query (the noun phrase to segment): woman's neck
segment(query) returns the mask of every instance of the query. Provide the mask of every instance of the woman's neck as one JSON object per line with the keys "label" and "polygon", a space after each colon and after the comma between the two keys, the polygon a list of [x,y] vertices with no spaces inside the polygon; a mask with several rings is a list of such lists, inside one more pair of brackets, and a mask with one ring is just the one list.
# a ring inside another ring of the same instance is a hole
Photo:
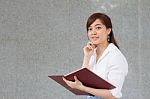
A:
{"label": "woman's neck", "polygon": [[109,44],[109,42],[105,42],[107,43],[97,45],[97,51],[96,49],[97,56],[100,56],[108,46]]}

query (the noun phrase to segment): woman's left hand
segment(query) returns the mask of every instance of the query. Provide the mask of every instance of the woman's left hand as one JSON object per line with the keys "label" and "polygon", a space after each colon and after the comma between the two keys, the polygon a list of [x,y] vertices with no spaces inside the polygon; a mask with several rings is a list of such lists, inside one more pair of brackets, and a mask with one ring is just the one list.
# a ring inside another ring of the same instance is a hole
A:
{"label": "woman's left hand", "polygon": [[75,81],[74,82],[72,81],[66,80],[63,76],[63,79],[67,85],[74,89],[76,89],[81,90],[81,89],[83,86],[83,84],[78,80],[76,76],[74,76]]}

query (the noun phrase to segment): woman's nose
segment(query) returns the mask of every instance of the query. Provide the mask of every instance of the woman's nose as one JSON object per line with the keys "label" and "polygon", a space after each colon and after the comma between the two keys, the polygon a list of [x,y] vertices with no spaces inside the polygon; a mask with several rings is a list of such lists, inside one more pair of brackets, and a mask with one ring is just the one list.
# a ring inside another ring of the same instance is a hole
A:
{"label": "woman's nose", "polygon": [[96,30],[94,29],[93,28],[92,34],[95,35],[96,34]]}

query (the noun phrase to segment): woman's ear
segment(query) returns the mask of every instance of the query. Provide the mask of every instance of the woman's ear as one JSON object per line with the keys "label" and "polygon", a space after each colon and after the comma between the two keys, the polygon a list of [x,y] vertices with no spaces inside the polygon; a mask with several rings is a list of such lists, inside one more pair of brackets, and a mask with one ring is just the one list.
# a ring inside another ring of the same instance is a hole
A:
{"label": "woman's ear", "polygon": [[111,33],[111,28],[109,28],[107,29],[108,33],[107,31],[108,35]]}

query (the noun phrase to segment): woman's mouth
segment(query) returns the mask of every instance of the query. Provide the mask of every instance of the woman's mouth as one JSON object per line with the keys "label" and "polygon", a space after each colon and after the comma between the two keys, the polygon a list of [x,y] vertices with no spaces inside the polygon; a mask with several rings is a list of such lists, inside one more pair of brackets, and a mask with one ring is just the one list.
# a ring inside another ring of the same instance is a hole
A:
{"label": "woman's mouth", "polygon": [[96,40],[100,38],[98,37],[92,37],[91,36],[92,40]]}

